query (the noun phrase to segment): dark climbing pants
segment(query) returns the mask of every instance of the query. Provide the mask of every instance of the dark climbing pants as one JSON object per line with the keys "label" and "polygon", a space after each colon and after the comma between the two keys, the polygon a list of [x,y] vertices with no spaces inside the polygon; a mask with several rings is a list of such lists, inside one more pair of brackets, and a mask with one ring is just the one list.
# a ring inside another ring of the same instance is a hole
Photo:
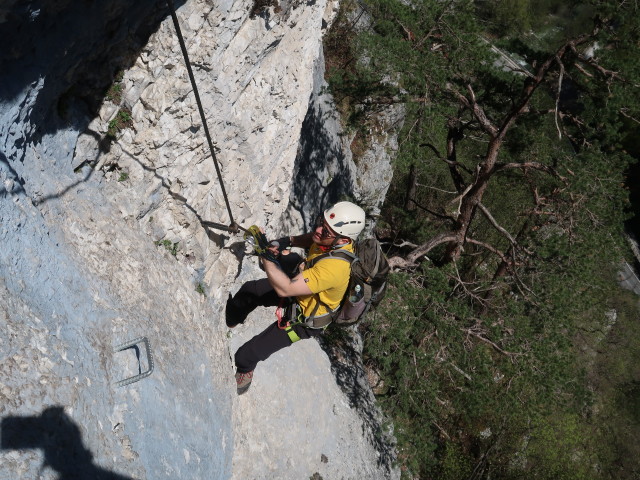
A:
{"label": "dark climbing pants", "polygon": [[[234,326],[243,322],[249,314],[258,306],[275,307],[279,305],[281,300],[271,286],[266,278],[259,280],[246,282],[234,296],[228,300],[226,310],[226,321],[228,326]],[[246,373],[254,370],[258,362],[266,360],[272,354],[293,344],[285,331],[279,328],[276,321],[262,332],[254,337],[239,348],[235,355],[236,368],[239,373]],[[292,328],[302,340],[321,335],[324,330],[307,328],[301,325],[296,325]],[[284,299],[286,305],[290,299]]]}

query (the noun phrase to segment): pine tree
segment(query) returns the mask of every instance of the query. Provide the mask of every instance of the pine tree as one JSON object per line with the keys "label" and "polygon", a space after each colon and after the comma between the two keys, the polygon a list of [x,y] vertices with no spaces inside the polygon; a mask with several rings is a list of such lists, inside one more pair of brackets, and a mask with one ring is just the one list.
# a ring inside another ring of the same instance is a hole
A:
{"label": "pine tree", "polygon": [[633,2],[502,1],[498,2],[368,0],[362,5],[370,21],[350,47],[350,60],[332,72],[334,96],[352,109],[357,128],[374,120],[380,105],[403,103],[406,112],[393,183],[384,207],[380,231],[394,232],[393,263],[404,272],[394,278],[388,301],[376,314],[371,325],[364,326],[366,362],[381,373],[387,387],[382,402],[394,414],[402,464],[412,476],[428,478],[606,478],[613,473],[614,450],[603,448],[601,440],[610,436],[586,414],[595,398],[586,384],[584,353],[598,341],[595,334],[606,324],[605,310],[623,311],[626,300],[614,283],[619,262],[630,255],[622,231],[629,212],[626,176],[638,150],[639,15]]}

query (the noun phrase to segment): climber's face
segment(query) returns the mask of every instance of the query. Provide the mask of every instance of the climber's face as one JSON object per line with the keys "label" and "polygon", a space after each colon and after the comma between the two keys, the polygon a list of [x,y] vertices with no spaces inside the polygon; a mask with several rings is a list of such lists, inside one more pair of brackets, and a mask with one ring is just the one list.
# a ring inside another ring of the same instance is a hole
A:
{"label": "climber's face", "polygon": [[319,217],[315,227],[312,239],[316,244],[324,246],[331,246],[338,235],[331,229],[323,218]]}

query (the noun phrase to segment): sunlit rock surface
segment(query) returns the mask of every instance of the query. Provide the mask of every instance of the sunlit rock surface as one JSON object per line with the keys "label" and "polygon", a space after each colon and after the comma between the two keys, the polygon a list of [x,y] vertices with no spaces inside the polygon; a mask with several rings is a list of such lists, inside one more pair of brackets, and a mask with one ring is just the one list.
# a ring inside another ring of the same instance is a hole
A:
{"label": "sunlit rock surface", "polygon": [[[374,441],[375,430],[337,384],[328,357],[315,341],[302,342],[273,356],[256,370],[256,379],[247,395],[236,397],[232,358],[239,345],[274,319],[272,310],[258,309],[247,324],[229,333],[222,314],[224,299],[244,281],[261,275],[254,257],[246,256],[242,236],[203,226],[203,220],[227,225],[230,221],[172,22],[164,1],[61,2],[4,2],[0,10],[0,31],[7,42],[0,55],[0,360],[0,478],[186,478],[308,478],[317,473],[324,478],[396,478],[388,456]],[[322,81],[321,38],[338,6],[334,2],[286,3],[255,11],[252,2],[175,2],[235,222],[245,226],[258,222],[272,236],[291,229],[298,231],[325,205],[345,194],[365,203],[373,213],[383,197],[372,199],[366,191],[385,191],[390,175],[386,154],[378,156],[380,172],[375,185],[364,181],[345,150],[337,120],[318,121]],[[118,388],[115,382],[150,369],[145,347],[114,352],[115,345],[146,336],[153,355],[153,372],[144,380]],[[309,124],[318,124],[327,139],[324,145],[311,146]],[[321,178],[321,195],[304,193],[312,178]],[[347,171],[349,181],[330,182]]]}

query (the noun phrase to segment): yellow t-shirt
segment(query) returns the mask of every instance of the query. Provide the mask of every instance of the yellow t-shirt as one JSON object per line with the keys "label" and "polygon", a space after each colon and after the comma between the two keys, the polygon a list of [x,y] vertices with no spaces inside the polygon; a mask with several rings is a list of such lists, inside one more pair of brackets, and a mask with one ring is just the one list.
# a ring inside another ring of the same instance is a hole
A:
{"label": "yellow t-shirt", "polygon": [[[317,262],[313,267],[303,270],[302,275],[309,288],[314,294],[296,297],[305,317],[310,317],[317,304],[317,297],[332,310],[338,307],[346,291],[350,276],[350,263],[341,258],[333,258],[327,257]],[[310,249],[306,260],[308,261],[323,253],[317,245],[313,244]],[[316,318],[329,312],[321,303],[315,314]],[[353,252],[353,245],[350,243],[333,252],[346,251]]]}

